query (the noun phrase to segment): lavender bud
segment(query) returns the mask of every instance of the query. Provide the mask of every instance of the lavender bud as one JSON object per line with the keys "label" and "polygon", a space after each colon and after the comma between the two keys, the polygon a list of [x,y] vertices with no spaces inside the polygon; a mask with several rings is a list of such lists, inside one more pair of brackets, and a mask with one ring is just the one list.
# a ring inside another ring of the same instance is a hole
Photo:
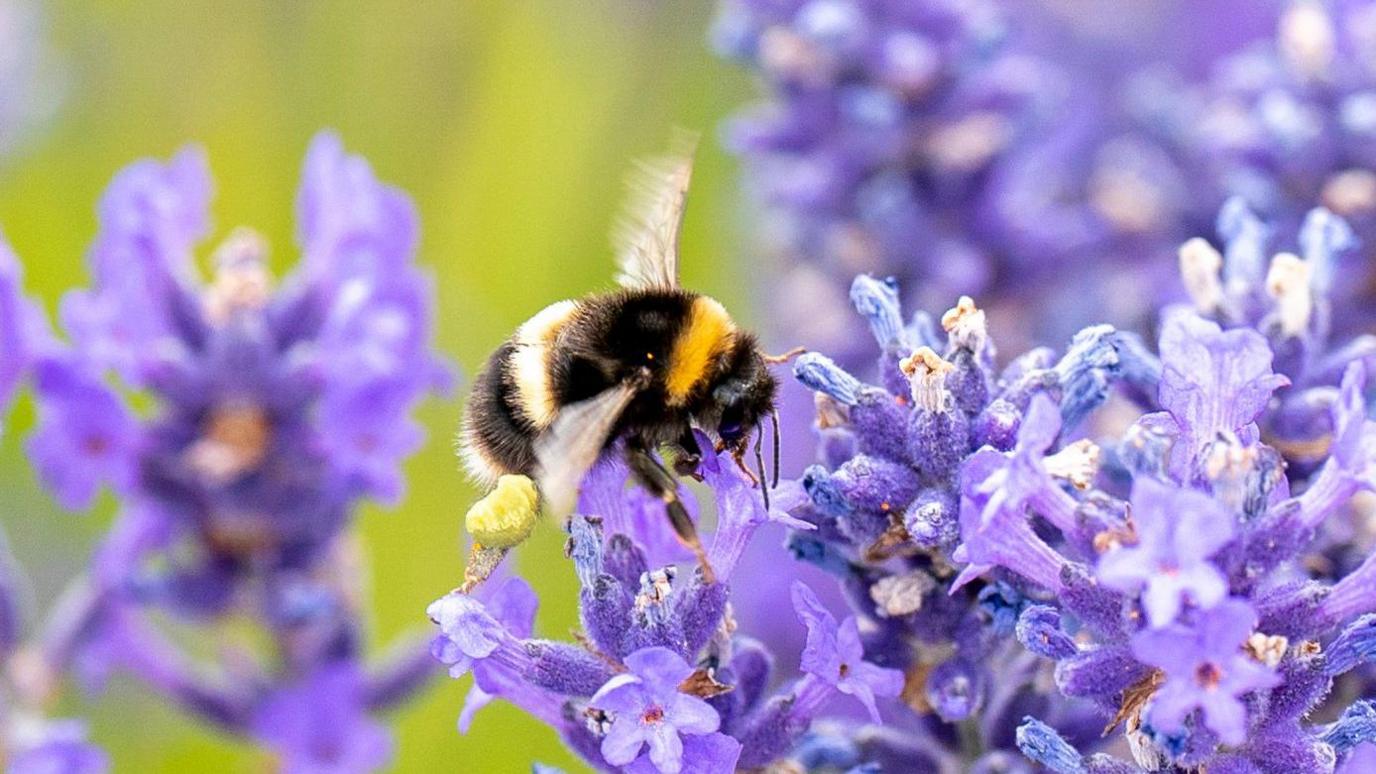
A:
{"label": "lavender bud", "polygon": [[978,667],[960,658],[953,658],[937,666],[928,676],[926,683],[926,696],[937,715],[947,722],[958,722],[972,716],[978,712],[984,700],[984,682],[982,672]]}
{"label": "lavender bud", "polygon": [[630,652],[627,642],[627,629],[631,626],[633,610],[633,598],[620,581],[610,575],[604,575],[598,577],[591,586],[584,587],[580,595],[580,621],[589,638],[605,653],[618,659]]}
{"label": "lavender bud", "polygon": [[912,469],[905,465],[861,454],[847,461],[832,477],[839,492],[852,509],[889,513],[904,510],[917,494],[919,481]]}
{"label": "lavender bud", "polygon": [[1001,451],[1008,451],[1014,448],[1018,431],[1023,413],[1009,401],[999,398],[992,402],[971,420],[971,435],[974,447],[990,446]]}
{"label": "lavender bud", "polygon": [[859,401],[859,396],[865,386],[829,358],[817,353],[809,352],[801,355],[794,362],[794,374],[797,379],[810,389],[827,395],[846,406],[855,406]]}
{"label": "lavender bud", "polygon": [[876,341],[883,350],[894,346],[901,347],[908,341],[902,318],[898,293],[897,282],[892,278],[881,281],[867,275],[859,275],[853,280],[850,291],[850,300],[856,311],[865,318]]}
{"label": "lavender bud", "polygon": [[851,411],[851,422],[857,437],[860,452],[893,460],[909,460],[907,426],[910,411],[900,401],[907,401],[877,388],[870,388],[863,391]]}
{"label": "lavender bud", "polygon": [[909,424],[908,456],[926,481],[932,483],[948,481],[954,477],[969,449],[969,434],[968,419],[964,413],[956,411],[924,411],[919,409],[912,412]]}
{"label": "lavender bud", "polygon": [[1368,700],[1361,700],[1354,703],[1345,710],[1340,718],[1326,729],[1321,736],[1321,740],[1329,745],[1340,755],[1364,742],[1376,742],[1376,704]]}
{"label": "lavender bud", "polygon": [[1017,638],[1028,650],[1044,657],[1059,661],[1075,655],[1078,649],[1072,638],[1061,629],[1061,621],[1059,611],[1051,607],[1043,605],[1031,605],[1025,609],[1019,617],[1016,629]]}
{"label": "lavender bud", "polygon": [[1123,612],[1125,600],[1122,594],[1100,586],[1086,567],[1068,562],[1061,571],[1062,589],[1058,597],[1066,609],[1077,617],[1083,625],[1110,640],[1120,640],[1123,636]]}
{"label": "lavender bud", "polygon": [[1057,364],[1055,369],[1062,389],[1060,409],[1065,428],[1073,428],[1087,415],[1107,399],[1111,387],[1119,374],[1118,332],[1111,326],[1099,325],[1083,329],[1075,335],[1067,352]]}
{"label": "lavender bud", "polygon": [[1371,661],[1376,657],[1376,613],[1369,613],[1360,617],[1347,626],[1326,650],[1324,661],[1324,673],[1333,676],[1342,674]]}
{"label": "lavender bud", "polygon": [[1332,680],[1323,667],[1329,664],[1321,657],[1300,655],[1280,662],[1279,670],[1283,681],[1269,693],[1267,704],[1268,723],[1279,724],[1288,720],[1297,720],[1303,717],[1325,697],[1332,688]]}
{"label": "lavender bud", "polygon": [[1145,677],[1150,669],[1135,659],[1129,648],[1122,646],[1107,646],[1083,651],[1070,658],[1058,663],[1055,672],[1056,683],[1066,695],[1112,701],[1119,694]]}
{"label": "lavender bud", "polygon": [[1328,588],[1311,580],[1284,584],[1259,595],[1255,603],[1259,618],[1258,630],[1295,639],[1307,637],[1329,627],[1320,616],[1320,605],[1328,594]]}
{"label": "lavender bud", "polygon": [[923,489],[913,501],[904,514],[904,525],[914,543],[925,548],[945,550],[951,550],[960,539],[959,510],[955,494],[947,489],[938,487]]}
{"label": "lavender bud", "polygon": [[1027,757],[1057,774],[1085,774],[1086,770],[1082,764],[1079,752],[1053,729],[1040,721],[1027,716],[1016,731],[1016,745]]}
{"label": "lavender bud", "polygon": [[713,635],[722,621],[728,601],[728,590],[723,583],[703,584],[696,575],[684,591],[675,599],[673,612],[675,628],[682,633],[682,647],[676,649],[687,659],[691,660]]}

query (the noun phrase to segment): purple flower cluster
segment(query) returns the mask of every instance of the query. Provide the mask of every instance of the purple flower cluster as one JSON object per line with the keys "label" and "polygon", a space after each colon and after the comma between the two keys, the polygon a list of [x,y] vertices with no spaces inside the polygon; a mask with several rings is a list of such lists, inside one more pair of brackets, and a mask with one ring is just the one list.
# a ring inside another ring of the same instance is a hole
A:
{"label": "purple flower cluster", "polygon": [[[433,294],[429,278],[414,264],[418,224],[408,196],[378,181],[364,159],[346,154],[337,136],[322,133],[310,145],[297,207],[300,262],[280,283],[273,281],[264,240],[249,230],[233,231],[213,253],[210,281],[200,278],[194,249],[208,235],[211,180],[203,152],[188,147],[168,162],[139,161],[118,174],[99,203],[99,231],[88,255],[93,284],[67,294],[59,309],[65,340],[54,334],[35,305],[20,294],[18,264],[5,247],[0,254],[0,402],[23,375],[32,383],[39,421],[28,441],[29,456],[48,490],[68,510],[86,509],[104,486],[119,496],[119,515],[83,578],[54,613],[31,656],[55,676],[75,662],[91,679],[124,668],[200,718],[278,750],[288,771],[372,770],[388,760],[388,734],[370,715],[405,698],[427,678],[428,652],[417,642],[389,664],[364,665],[357,550],[348,531],[355,505],[364,497],[393,502],[402,494],[400,464],[421,442],[421,428],[409,417],[418,400],[450,382],[448,368],[431,350]],[[273,647],[267,654],[227,653],[222,663],[206,665],[181,652],[149,617],[155,610],[196,627],[244,614],[262,623]]]}
{"label": "purple flower cluster", "polygon": [[[1376,556],[1352,519],[1359,494],[1376,490],[1376,421],[1370,415],[1366,373],[1376,365],[1374,338],[1330,342],[1330,277],[1356,238],[1345,222],[1323,208],[1308,214],[1290,252],[1271,253],[1271,231],[1239,201],[1229,201],[1217,220],[1223,249],[1193,239],[1179,250],[1179,269],[1190,301],[1163,310],[1155,352],[1135,335],[1102,324],[1079,331],[1062,352],[1036,348],[999,366],[985,313],[967,296],[939,318],[903,317],[896,282],[856,277],[849,296],[880,346],[877,376],[870,384],[819,353],[799,356],[793,372],[815,395],[819,462],[779,489],[772,513],[725,458],[707,458],[700,473],[715,498],[718,521],[709,554],[718,582],[680,576],[681,549],[665,541],[662,504],[627,489],[627,472],[614,455],[587,476],[567,550],[579,579],[583,637],[576,645],[531,638],[535,597],[519,578],[471,595],[451,592],[428,611],[440,630],[433,653],[456,676],[475,675],[461,725],[493,697],[511,700],[552,725],[592,766],[615,771],[716,771],[784,764],[800,771],[1022,771],[1033,763],[1064,773],[1193,770],[1236,772],[1327,771],[1360,764],[1376,731],[1366,666],[1376,655]],[[788,551],[834,576],[853,613],[840,622],[804,583],[791,587],[792,605],[807,631],[800,678],[770,687],[770,652],[734,627],[727,596],[742,551],[755,529],[771,520],[789,528]],[[837,715],[822,701],[838,693],[852,696],[867,715]]]}
{"label": "purple flower cluster", "polygon": [[[904,325],[893,286],[860,276],[851,295],[881,344],[880,386],[866,384],[819,354],[801,357],[794,372],[817,394],[821,462],[802,477],[807,499],[789,511],[817,528],[791,537],[794,553],[835,573],[869,632],[863,649],[869,659],[907,674],[904,698],[917,717],[899,738],[911,751],[903,770],[937,770],[937,764],[995,771],[1013,744],[1034,761],[1056,772],[1114,772],[1206,769],[1211,772],[1331,771],[1374,737],[1369,691],[1365,665],[1375,652],[1376,565],[1367,542],[1353,539],[1353,499],[1376,486],[1376,422],[1370,416],[1366,375],[1376,354],[1368,337],[1331,347],[1328,337],[1329,293],[1335,262],[1356,243],[1346,223],[1324,209],[1310,212],[1298,237],[1298,252],[1267,255],[1267,229],[1239,202],[1229,202],[1218,219],[1225,250],[1194,239],[1179,251],[1191,303],[1165,309],[1155,356],[1133,336],[1102,326],[1082,330],[1061,356],[1035,349],[996,372],[982,313],[966,298],[943,317],[944,343],[923,315]],[[1117,727],[1136,764],[1095,751]],[[892,760],[895,751],[849,750],[850,761]],[[1030,668],[1004,650],[1012,646],[1040,664]]]}
{"label": "purple flower cluster", "polygon": [[718,523],[709,540],[708,557],[717,577],[708,583],[699,571],[684,575],[673,559],[691,558],[665,549],[666,526],[663,503],[627,493],[628,471],[615,455],[595,468],[585,480],[578,512],[568,523],[568,549],[578,581],[583,636],[578,643],[563,643],[531,637],[537,599],[520,578],[490,581],[471,595],[454,591],[431,605],[428,613],[439,629],[432,652],[456,678],[472,672],[474,682],[459,723],[465,731],[479,708],[496,698],[514,703],[555,728],[571,747],[597,770],[674,774],[727,772],[766,765],[791,751],[833,696],[851,695],[879,722],[877,699],[896,697],[904,686],[902,673],[867,662],[857,618],[837,621],[801,582],[791,588],[794,611],[807,633],[801,676],[774,687],[773,657],[763,645],[739,632],[730,607],[730,584],[742,553],[757,528],[772,521],[803,530],[812,526],[765,508],[760,493],[742,478],[728,453],[704,458],[700,472],[713,494]]}
{"label": "purple flower cluster", "polygon": [[[1198,80],[1186,74],[1156,72],[1141,76],[1143,88],[1158,98],[1138,105],[1142,125],[1161,142],[1180,167],[1191,170],[1192,189],[1184,199],[1186,208],[1204,213],[1230,195],[1240,195],[1283,230],[1297,227],[1311,203],[1318,202],[1350,221],[1369,244],[1376,228],[1376,175],[1370,171],[1376,159],[1376,59],[1376,4],[1362,0],[1306,0],[1286,3],[1271,36],[1215,63],[1207,77]],[[1369,266],[1354,261],[1349,267],[1351,286],[1369,296],[1372,278]]]}
{"label": "purple flower cluster", "polygon": [[[803,316],[781,303],[775,329],[830,344],[842,365],[856,365],[837,283],[859,271],[894,276],[912,299],[930,307],[962,293],[979,293],[993,317],[1023,320],[1034,335],[1061,337],[1090,321],[1139,326],[1179,290],[1161,261],[1187,236],[1207,231],[1218,208],[1231,196],[1242,196],[1284,234],[1293,232],[1316,201],[1350,220],[1367,244],[1376,244],[1376,90],[1376,4],[1366,0],[1291,0],[1237,5],[1156,3],[1142,9],[1052,0],[1015,9],[986,3],[723,0],[711,38],[722,55],[747,66],[761,84],[762,100],[727,123],[724,142],[745,162],[745,186],[764,209],[754,235],[782,263],[784,298],[806,295],[817,300]],[[1351,281],[1334,290],[1341,298],[1370,300],[1376,293],[1372,270],[1353,253],[1343,268]],[[1341,330],[1369,322],[1368,302],[1345,304]],[[1050,303],[1062,311],[1051,320],[1035,312]]]}
{"label": "purple flower cluster", "polygon": [[[833,297],[835,281],[868,271],[891,273],[914,287],[930,287],[943,298],[954,292],[975,292],[997,282],[1010,255],[999,234],[986,223],[998,179],[1023,139],[1046,127],[1057,104],[1057,76],[1039,59],[1019,54],[1009,40],[1012,26],[993,3],[821,0],[778,2],[733,0],[722,5],[711,36],[721,55],[747,64],[763,81],[765,100],[735,118],[726,129],[726,143],[747,162],[749,187],[766,208],[764,239],[770,251],[786,257],[785,296]],[[805,317],[781,305],[781,330],[800,324],[823,333],[838,312],[810,307]]]}

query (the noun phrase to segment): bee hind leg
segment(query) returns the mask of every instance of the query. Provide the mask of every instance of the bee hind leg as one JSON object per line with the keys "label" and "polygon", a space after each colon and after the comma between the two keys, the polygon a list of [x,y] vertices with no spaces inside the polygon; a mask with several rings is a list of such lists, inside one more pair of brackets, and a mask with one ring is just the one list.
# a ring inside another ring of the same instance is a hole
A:
{"label": "bee hind leg", "polygon": [[638,441],[631,439],[626,444],[626,461],[636,481],[664,503],[669,521],[679,540],[694,553],[703,574],[704,583],[715,583],[715,575],[711,567],[696,528],[679,496],[678,479]]}

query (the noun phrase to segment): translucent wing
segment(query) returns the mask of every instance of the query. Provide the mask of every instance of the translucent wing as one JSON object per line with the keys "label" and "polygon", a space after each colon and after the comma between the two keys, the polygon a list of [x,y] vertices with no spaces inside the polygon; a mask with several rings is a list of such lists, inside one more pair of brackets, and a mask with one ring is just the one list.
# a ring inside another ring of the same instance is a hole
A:
{"label": "translucent wing", "polygon": [[557,517],[568,515],[574,506],[582,478],[597,460],[617,420],[641,387],[634,382],[627,381],[605,390],[594,397],[565,407],[537,441],[535,449],[538,469],[538,483],[548,513]]}
{"label": "translucent wing", "polygon": [[675,137],[669,155],[638,162],[627,182],[630,193],[613,233],[613,245],[616,251],[620,270],[616,281],[624,287],[670,289],[678,286],[677,268],[679,232],[692,170],[692,158],[697,139],[695,134],[680,131]]}

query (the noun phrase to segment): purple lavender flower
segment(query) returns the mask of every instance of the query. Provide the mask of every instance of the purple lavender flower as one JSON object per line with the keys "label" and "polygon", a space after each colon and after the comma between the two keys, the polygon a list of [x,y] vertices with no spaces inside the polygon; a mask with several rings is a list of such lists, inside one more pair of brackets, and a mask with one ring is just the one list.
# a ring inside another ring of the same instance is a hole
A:
{"label": "purple lavender flower", "polygon": [[49,774],[53,772],[64,774],[103,774],[111,768],[106,754],[88,742],[84,724],[74,720],[43,720],[31,717],[22,717],[12,724],[6,739],[7,752],[6,771],[10,774]]}
{"label": "purple lavender flower", "polygon": [[996,170],[1050,114],[1059,80],[1040,60],[1020,54],[1008,41],[1013,26],[989,3],[928,2],[918,8],[900,3],[861,3],[848,0],[772,3],[736,0],[721,5],[711,38],[721,55],[744,63],[760,77],[766,91],[760,104],[739,114],[725,129],[727,144],[746,161],[747,187],[766,206],[766,248],[790,259],[785,283],[815,299],[807,313],[781,305],[782,324],[835,340],[845,298],[825,285],[863,271],[896,275],[908,288],[931,288],[942,302],[948,293],[977,291],[994,281],[1017,253],[1004,250],[994,229],[983,228],[979,216]]}
{"label": "purple lavender flower", "polygon": [[[407,197],[375,180],[363,159],[347,156],[336,138],[324,133],[310,147],[299,205],[302,264],[275,290],[266,266],[266,245],[249,231],[234,232],[215,254],[216,274],[208,286],[197,279],[192,251],[209,230],[210,179],[202,152],[184,149],[169,164],[141,161],[117,175],[99,206],[101,228],[90,254],[95,284],[64,299],[61,316],[72,346],[46,338],[33,355],[40,421],[30,447],[45,481],[67,507],[84,507],[105,482],[166,520],[159,541],[143,546],[146,555],[186,541],[199,550],[172,552],[161,582],[179,606],[214,614],[232,595],[206,595],[185,581],[213,575],[231,584],[263,568],[301,569],[320,559],[348,524],[349,508],[360,496],[394,500],[401,494],[400,461],[417,448],[422,436],[408,414],[419,398],[446,382],[443,364],[429,352],[430,292],[428,279],[411,264],[417,226]],[[113,374],[125,385],[148,390],[158,407],[149,419],[136,419],[109,376]]]}
{"label": "purple lavender flower", "polygon": [[32,350],[40,344],[39,338],[42,334],[41,312],[22,292],[22,266],[4,238],[0,233],[0,418],[2,418],[32,356]]}
{"label": "purple lavender flower", "polygon": [[119,494],[131,494],[136,485],[139,438],[136,419],[122,399],[109,389],[102,379],[73,358],[48,357],[39,361],[34,370],[35,387],[41,396],[38,428],[28,441],[28,450],[38,472],[61,505],[72,510],[88,507],[102,485],[107,484]]}
{"label": "purple lavender flower", "polygon": [[1160,349],[1164,369],[1160,385],[1160,402],[1180,426],[1181,438],[1173,455],[1172,470],[1178,476],[1190,475],[1201,464],[1200,457],[1206,445],[1222,432],[1246,437],[1256,435],[1252,424],[1265,408],[1274,390],[1287,384],[1289,380],[1271,371],[1271,352],[1264,338],[1254,331],[1243,329],[1224,331],[1216,324],[1188,313],[1169,315],[1163,324]]}
{"label": "purple lavender flower", "polygon": [[362,772],[376,771],[391,759],[391,737],[381,723],[369,717],[366,703],[366,684],[357,664],[345,661],[318,665],[314,672],[296,684],[282,687],[258,709],[253,720],[253,735],[280,756],[284,772],[295,774]]}
{"label": "purple lavender flower", "polygon": [[1201,608],[1210,608],[1222,601],[1227,593],[1227,578],[1207,559],[1228,543],[1233,533],[1232,515],[1217,502],[1201,492],[1177,488],[1146,477],[1134,480],[1131,501],[1137,543],[1107,552],[1099,561],[1096,574],[1106,586],[1128,592],[1142,590],[1142,603],[1151,627],[1160,627],[1174,621],[1187,601]]}
{"label": "purple lavender flower", "polygon": [[952,555],[953,559],[970,564],[953,585],[953,590],[995,566],[1004,566],[1051,588],[1058,588],[1063,559],[1034,533],[1028,521],[1027,507],[1035,503],[1039,512],[1066,533],[1076,528],[1075,501],[1063,491],[1046,470],[1045,453],[1060,432],[1060,415],[1052,401],[1043,395],[1034,397],[1019,428],[1016,445],[1012,453],[1006,456],[989,449],[978,451],[968,459],[962,472],[961,529],[962,544]]}
{"label": "purple lavender flower", "polygon": [[[432,352],[432,286],[414,262],[417,225],[408,196],[376,180],[364,159],[347,155],[337,137],[323,133],[311,144],[297,209],[302,260],[279,285],[269,274],[264,240],[246,230],[233,231],[213,255],[214,276],[202,283],[193,251],[208,233],[211,180],[203,152],[185,149],[167,163],[141,160],[117,175],[98,206],[99,232],[89,254],[93,284],[67,294],[59,311],[66,342],[51,333],[34,305],[18,295],[18,271],[7,249],[0,252],[1,399],[7,399],[15,363],[34,386],[39,420],[28,447],[41,478],[64,507],[86,508],[103,485],[122,497],[120,517],[97,552],[90,579],[78,579],[39,648],[56,671],[80,662],[92,675],[127,668],[167,700],[232,733],[251,737],[277,750],[290,770],[373,770],[390,758],[390,741],[372,714],[405,699],[428,679],[432,662],[423,643],[405,643],[387,660],[365,666],[355,547],[348,533],[353,507],[366,496],[394,502],[402,493],[401,462],[420,445],[422,434],[410,415],[418,401],[449,383],[446,364]],[[153,607],[193,622],[237,612],[258,618],[273,644],[273,672],[233,673],[247,686],[223,684],[227,664],[206,665],[186,655],[145,618]],[[151,406],[138,414],[129,407],[137,391]]]}
{"label": "purple lavender flower", "polygon": [[[496,621],[501,622],[513,636],[524,638],[531,636],[538,602],[534,592],[523,580],[513,578],[501,582],[486,598],[486,606]],[[459,731],[466,733],[478,711],[498,696],[484,689],[482,685],[498,685],[503,683],[508,676],[500,673],[500,665],[485,660],[474,663],[475,680],[468,693],[459,719]],[[487,674],[491,670],[498,674]]]}
{"label": "purple lavender flower", "polygon": [[903,674],[897,670],[881,668],[866,661],[856,616],[849,616],[838,625],[834,616],[822,606],[814,593],[803,583],[795,582],[790,590],[795,612],[808,631],[807,644],[802,656],[802,669],[843,693],[855,697],[865,708],[875,723],[881,722],[876,699],[896,697],[902,690],[904,681]]}
{"label": "purple lavender flower", "polygon": [[1257,615],[1246,602],[1231,600],[1218,604],[1191,627],[1177,625],[1141,632],[1132,641],[1133,652],[1141,660],[1164,671],[1165,681],[1154,697],[1150,715],[1152,723],[1167,731],[1180,730],[1189,712],[1199,709],[1208,728],[1217,733],[1226,744],[1240,745],[1248,738],[1247,710],[1240,698],[1246,693],[1279,685],[1281,680],[1275,672],[1242,652],[1242,647],[1256,627]]}
{"label": "purple lavender flower", "polygon": [[[676,774],[684,769],[685,744],[682,737],[715,734],[720,725],[719,715],[706,701],[681,692],[679,687],[695,670],[667,648],[653,647],[631,653],[625,660],[628,672],[615,675],[589,699],[589,706],[613,713],[609,728],[601,742],[601,752],[606,762],[618,766],[630,765],[644,754],[661,774]],[[715,760],[713,768],[724,772],[733,770],[739,746],[735,755]]]}
{"label": "purple lavender flower", "polygon": [[1338,774],[1361,774],[1361,772],[1369,771],[1376,767],[1376,742],[1364,742],[1353,749],[1338,770]]}

